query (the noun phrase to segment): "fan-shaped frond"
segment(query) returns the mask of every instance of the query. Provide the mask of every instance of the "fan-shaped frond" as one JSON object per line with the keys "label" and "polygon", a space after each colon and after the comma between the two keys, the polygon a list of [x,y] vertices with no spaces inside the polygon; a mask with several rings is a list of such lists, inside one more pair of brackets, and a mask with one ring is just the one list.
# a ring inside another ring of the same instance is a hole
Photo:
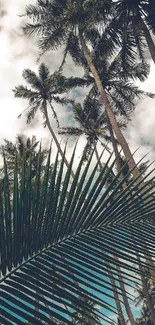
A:
{"label": "fan-shaped frond", "polygon": [[[121,186],[125,179],[119,182],[119,174],[113,179],[109,187],[105,189],[105,184],[113,168],[115,161],[110,164],[111,156],[100,173],[96,174],[98,165],[89,173],[92,159],[92,154],[83,170],[83,157],[79,163],[74,179],[70,185],[70,177],[75,154],[75,149],[72,155],[68,170],[64,174],[64,156],[57,174],[58,160],[58,154],[51,173],[50,168],[50,152],[43,179],[41,177],[41,148],[38,157],[37,173],[34,183],[32,183],[32,155],[30,159],[28,177],[25,177],[25,160],[23,156],[22,178],[19,184],[17,173],[17,158],[15,163],[13,199],[10,195],[6,161],[4,156],[5,173],[4,188],[0,195],[0,235],[1,270],[0,291],[1,295],[0,320],[6,324],[22,324],[26,320],[35,324],[42,324],[43,321],[56,324],[49,320],[49,316],[72,325],[72,312],[74,308],[77,319],[79,314],[87,315],[91,319],[98,317],[106,322],[110,322],[107,312],[115,312],[115,306],[110,302],[113,298],[107,271],[107,262],[110,262],[113,278],[117,280],[116,265],[122,267],[123,281],[131,286],[139,283],[139,271],[136,266],[138,262],[136,255],[137,250],[141,260],[141,264],[145,266],[144,254],[155,256],[154,249],[154,213],[155,205],[153,188],[147,186],[151,183],[145,176],[143,191],[137,188],[137,181],[133,180],[122,193]],[[94,304],[99,304],[100,310],[95,309]],[[127,173],[126,179],[131,175]]]}

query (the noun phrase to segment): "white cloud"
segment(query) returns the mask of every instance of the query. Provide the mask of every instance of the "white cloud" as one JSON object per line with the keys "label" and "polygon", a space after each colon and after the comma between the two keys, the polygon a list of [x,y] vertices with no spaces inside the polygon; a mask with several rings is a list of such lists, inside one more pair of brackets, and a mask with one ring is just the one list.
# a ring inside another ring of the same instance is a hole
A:
{"label": "white cloud", "polygon": [[[155,99],[146,98],[142,100],[141,100],[137,106],[132,118],[132,122],[129,125],[128,129],[127,134],[129,141],[130,146],[133,152],[139,147],[140,147],[135,156],[136,156],[138,160],[142,158],[146,153],[149,153],[148,158],[147,156],[145,160],[150,159],[151,161],[155,159]],[[151,92],[155,94],[155,85],[154,81],[155,67],[154,63],[151,63],[151,68],[149,76],[147,80],[143,83],[139,83],[140,88],[146,91],[147,91]]]}
{"label": "white cloud", "polygon": [[[0,112],[1,116],[0,125],[0,144],[5,136],[12,140],[18,132],[24,132],[30,135],[35,133],[39,139],[43,137],[43,143],[48,144],[50,139],[48,130],[44,129],[41,124],[42,120],[40,113],[31,126],[26,125],[25,118],[20,119],[16,118],[19,114],[27,105],[26,101],[18,100],[13,97],[12,90],[15,86],[23,83],[21,76],[24,68],[28,68],[37,71],[38,65],[36,60],[38,56],[38,51],[35,38],[27,38],[22,35],[22,30],[21,28],[24,18],[20,18],[19,15],[23,14],[25,6],[32,1],[22,0],[5,0],[1,10],[6,10],[6,14],[1,16],[1,23],[0,42],[1,46],[0,57],[0,71],[1,69],[0,80],[1,85],[0,94]],[[135,151],[140,145],[140,148],[135,156],[138,160],[148,152],[150,153],[147,159],[153,160],[155,158],[154,149],[155,127],[154,129],[155,113],[154,109],[155,99],[143,99],[137,106],[132,121],[129,125],[126,135],[132,151]],[[58,67],[62,56],[60,51],[53,51],[47,53],[43,58],[50,68],[52,72]],[[146,82],[139,85],[145,90],[155,92],[154,76],[155,70],[155,65],[151,63],[151,70],[150,75]],[[71,59],[69,57],[67,67],[64,72],[68,75],[74,75],[83,76],[83,69],[75,67]],[[71,114],[67,115],[65,107],[61,107],[57,106],[56,108],[60,119],[60,125],[70,124]],[[82,137],[79,142],[77,156],[80,156],[86,139]],[[73,144],[73,140],[69,142],[69,148],[71,148]],[[55,121],[51,123],[56,132]],[[101,148],[99,145],[99,151]]]}

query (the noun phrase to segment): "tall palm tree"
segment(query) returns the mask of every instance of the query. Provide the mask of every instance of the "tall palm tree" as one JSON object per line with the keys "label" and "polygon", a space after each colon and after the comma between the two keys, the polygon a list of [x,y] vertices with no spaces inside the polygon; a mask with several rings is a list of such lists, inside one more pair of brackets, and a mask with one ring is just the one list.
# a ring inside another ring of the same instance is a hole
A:
{"label": "tall palm tree", "polygon": [[[38,0],[35,4],[26,6],[26,13],[29,18],[33,19],[33,23],[29,23],[25,28],[26,34],[37,33],[39,36],[39,46],[45,51],[51,48],[57,49],[61,46],[65,46],[65,56],[68,52],[72,55],[76,44],[80,45],[84,56],[83,63],[91,72],[93,76],[99,93],[109,119],[116,136],[117,140],[121,146],[125,156],[126,160],[129,164],[129,167],[135,178],[141,175],[140,174],[126,140],[118,124],[114,113],[99,75],[99,72],[96,67],[96,62],[94,62],[91,51],[88,47],[88,42],[91,38],[91,36],[95,37],[96,31],[102,25],[104,17],[106,19],[107,10],[112,2],[103,0],[100,13],[98,6],[98,1],[95,1],[95,6],[92,7],[92,1],[73,1],[67,0],[65,1],[55,0],[51,2],[43,0],[42,1]],[[81,57],[79,57],[79,61],[75,63],[81,63]],[[114,50],[111,45],[110,50]]]}
{"label": "tall palm tree", "polygon": [[[144,54],[145,46],[147,45],[152,59],[155,64],[155,44],[153,39],[150,33],[155,33],[155,4],[153,0],[138,0],[134,1],[126,0],[116,0],[113,4],[115,13],[114,14],[114,21],[110,23],[111,27],[115,21],[115,27],[119,25],[118,34],[120,30],[122,40],[122,44],[124,53],[123,56],[124,61],[127,54],[133,56],[137,50],[142,60],[144,58]],[[116,34],[116,30],[113,32]]]}
{"label": "tall palm tree", "polygon": [[[124,282],[129,279],[135,284],[140,281],[132,273],[139,274],[137,267],[138,263],[135,252],[137,248],[139,253],[143,255],[142,243],[147,229],[151,235],[146,242],[151,252],[154,246],[154,224],[153,220],[155,205],[153,198],[150,205],[140,190],[134,190],[135,179],[131,187],[116,196],[122,184],[118,183],[114,189],[102,190],[109,174],[105,173],[107,166],[112,170],[114,163],[109,159],[99,175],[97,175],[98,163],[86,178],[92,160],[92,156],[83,168],[83,157],[80,161],[76,171],[74,180],[70,183],[72,166],[75,158],[75,148],[67,172],[63,174],[64,166],[63,158],[57,174],[58,156],[57,156],[50,174],[50,151],[48,157],[43,179],[40,174],[40,154],[38,159],[37,174],[33,185],[31,176],[32,166],[32,158],[28,164],[29,176],[25,178],[25,161],[23,161],[23,168],[20,182],[18,182],[18,173],[17,158],[15,164],[13,198],[10,194],[6,162],[4,160],[5,168],[4,189],[0,191],[0,248],[1,260],[0,269],[1,273],[0,284],[0,322],[7,323],[23,324],[28,321],[40,325],[45,322],[53,324],[49,319],[49,314],[56,319],[65,323],[72,324],[72,308],[74,307],[77,319],[89,315],[92,320],[99,316],[103,323],[110,323],[107,313],[117,312],[114,306],[110,301],[114,297],[109,291],[110,285],[107,279],[107,269],[104,261],[110,262],[109,253],[119,257],[119,264],[121,268]],[[136,249],[131,239],[133,232],[139,244]],[[116,270],[116,261],[114,260],[111,266],[111,271]],[[94,303],[100,306],[98,310],[94,307]],[[147,267],[146,260],[141,265]],[[78,281],[79,286],[75,286],[75,280]],[[90,305],[85,301],[89,298]],[[34,307],[38,308],[34,314]],[[13,199],[13,205],[9,204]],[[103,254],[106,248],[107,254]],[[110,197],[106,196],[109,191]],[[138,229],[141,223],[141,230]]]}
{"label": "tall palm tree", "polygon": [[[30,123],[34,117],[35,114],[39,109],[43,115],[45,126],[47,125],[50,132],[53,138],[58,150],[60,153],[61,157],[63,157],[63,152],[59,142],[51,125],[48,113],[48,106],[52,110],[53,116],[57,123],[57,126],[59,126],[59,122],[55,110],[53,106],[53,102],[63,105],[67,105],[69,103],[73,102],[73,101],[61,96],[63,94],[68,91],[74,87],[79,85],[79,86],[87,84],[86,80],[79,78],[66,78],[59,73],[50,74],[50,72],[46,65],[43,63],[39,66],[38,75],[33,71],[29,69],[25,69],[23,72],[23,78],[32,88],[27,88],[26,86],[20,85],[16,87],[13,91],[15,95],[15,97],[24,99],[28,99],[29,105],[27,115],[27,123]],[[65,156],[65,163],[68,169],[69,165]],[[74,178],[74,174],[72,170],[72,175]]]}

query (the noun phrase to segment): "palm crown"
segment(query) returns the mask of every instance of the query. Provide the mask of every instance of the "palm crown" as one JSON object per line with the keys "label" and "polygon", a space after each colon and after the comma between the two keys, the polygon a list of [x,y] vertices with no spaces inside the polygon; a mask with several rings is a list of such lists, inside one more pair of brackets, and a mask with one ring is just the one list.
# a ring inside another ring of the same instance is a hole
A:
{"label": "palm crown", "polygon": [[[79,136],[83,134],[85,134],[87,140],[87,144],[84,150],[85,151],[86,159],[87,159],[92,151],[93,146],[94,148],[94,143],[95,143],[99,140],[100,142],[100,138],[105,140],[106,142],[110,140],[110,138],[107,133],[107,123],[105,113],[102,109],[102,106],[96,99],[92,99],[88,96],[84,101],[83,105],[79,104],[77,104],[73,105],[73,109],[74,117],[75,121],[77,122],[79,126],[77,127],[65,127],[61,128],[59,132],[60,134],[64,134],[72,136]],[[106,144],[102,143],[102,145],[108,149],[108,147]]]}
{"label": "palm crown", "polygon": [[[115,8],[114,20],[116,24],[115,27],[119,29],[113,33],[118,35],[120,31],[121,40],[124,54],[124,61],[127,53],[132,55],[132,50],[134,55],[135,52],[136,54],[135,47],[138,52],[141,59],[144,60],[144,53],[145,45],[147,45],[149,49],[152,58],[155,63],[155,46],[153,40],[151,36],[150,31],[154,33],[155,31],[155,23],[153,18],[155,14],[155,4],[153,0],[117,0],[113,5]],[[112,22],[111,25],[112,27]]]}
{"label": "palm crown", "polygon": [[57,115],[52,104],[53,101],[59,104],[66,105],[71,102],[66,97],[58,96],[66,92],[76,85],[85,85],[85,81],[79,78],[66,78],[59,73],[50,74],[50,72],[46,65],[43,63],[39,66],[38,77],[35,72],[34,72],[29,69],[25,69],[23,72],[23,79],[33,88],[28,88],[22,85],[18,86],[13,90],[16,97],[30,100],[29,101],[29,104],[27,116],[27,121],[29,124],[34,117],[37,110],[40,109],[43,114],[43,118],[45,119],[45,124],[47,123],[45,111],[45,107],[49,104],[51,109],[52,109],[53,115],[56,120],[58,127],[59,125]]}

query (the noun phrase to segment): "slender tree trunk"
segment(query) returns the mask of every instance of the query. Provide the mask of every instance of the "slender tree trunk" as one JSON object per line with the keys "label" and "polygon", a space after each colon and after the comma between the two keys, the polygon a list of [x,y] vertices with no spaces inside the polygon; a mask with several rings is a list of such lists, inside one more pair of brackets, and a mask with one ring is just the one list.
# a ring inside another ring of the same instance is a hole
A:
{"label": "slender tree trunk", "polygon": [[[155,264],[154,264],[152,259],[147,253],[145,256],[146,260],[146,264],[147,263],[149,267],[148,268],[152,282],[152,283],[155,289]],[[154,270],[151,268],[154,267]]]}
{"label": "slender tree trunk", "polygon": [[[93,144],[96,157],[98,163],[99,163],[100,170],[101,172],[103,167],[101,162],[100,159],[97,149],[96,144],[94,138],[93,140]],[[109,186],[107,182],[105,182],[105,187],[108,188]],[[110,193],[108,193],[107,196],[108,199],[110,197]]]}
{"label": "slender tree trunk", "polygon": [[[129,169],[132,170],[133,177],[135,178],[139,177],[139,180],[142,180],[142,178],[135,162],[132,155],[127,142],[122,132],[121,131],[116,119],[115,115],[112,110],[106,93],[103,87],[98,73],[92,61],[91,55],[88,48],[86,44],[83,36],[81,32],[79,32],[80,40],[82,49],[88,65],[92,73],[96,83],[96,85],[100,94],[102,102],[104,106],[109,119],[118,141],[121,146],[124,153],[124,155],[129,166]],[[142,184],[138,186],[142,188]]]}
{"label": "slender tree trunk", "polygon": [[[47,125],[52,136],[54,140],[57,147],[59,154],[60,152],[61,157],[63,157],[63,152],[60,145],[54,132],[51,126],[49,119],[46,105],[45,104],[44,111]],[[64,158],[64,162],[67,168],[69,168],[69,164],[65,156]],[[75,175],[73,171],[71,171],[71,175],[73,179]]]}
{"label": "slender tree trunk", "polygon": [[121,167],[120,156],[118,150],[116,141],[114,136],[112,127],[107,113],[106,111],[106,115],[107,125],[110,135],[112,144],[116,159],[116,163],[117,171],[118,172],[120,171],[122,166]]}
{"label": "slender tree trunk", "polygon": [[100,169],[101,171],[103,167],[98,153],[95,141],[93,138],[93,145],[96,157],[96,159],[99,164]]}
{"label": "slender tree trunk", "polygon": [[[136,325],[136,322],[132,313],[128,300],[126,293],[125,287],[123,281],[123,279],[120,267],[118,265],[117,267],[118,277],[120,285],[121,291],[122,291],[122,295],[124,303],[124,304],[126,311],[128,317],[131,324],[132,325]],[[115,258],[117,259],[116,256]]]}
{"label": "slender tree trunk", "polygon": [[[141,273],[141,277],[143,289],[144,295],[145,295],[147,304],[149,309],[151,320],[153,325],[155,325],[155,310],[154,305],[152,301],[152,298],[148,291],[147,280],[143,274],[144,273]],[[142,266],[141,265],[140,257],[139,256],[137,252],[137,259],[139,263],[139,270],[142,272],[144,272],[144,270]]]}
{"label": "slender tree trunk", "polygon": [[145,39],[147,43],[149,50],[150,54],[151,54],[152,59],[154,62],[155,64],[155,45],[152,38],[149,30],[143,19],[140,16],[139,24],[140,25],[138,25],[141,30],[143,31]]}
{"label": "slender tree trunk", "polygon": [[118,314],[119,320],[121,325],[126,325],[126,323],[123,313],[119,297],[118,292],[116,288],[116,284],[114,279],[110,270],[110,266],[109,263],[106,263],[109,277],[113,292],[115,301]]}

